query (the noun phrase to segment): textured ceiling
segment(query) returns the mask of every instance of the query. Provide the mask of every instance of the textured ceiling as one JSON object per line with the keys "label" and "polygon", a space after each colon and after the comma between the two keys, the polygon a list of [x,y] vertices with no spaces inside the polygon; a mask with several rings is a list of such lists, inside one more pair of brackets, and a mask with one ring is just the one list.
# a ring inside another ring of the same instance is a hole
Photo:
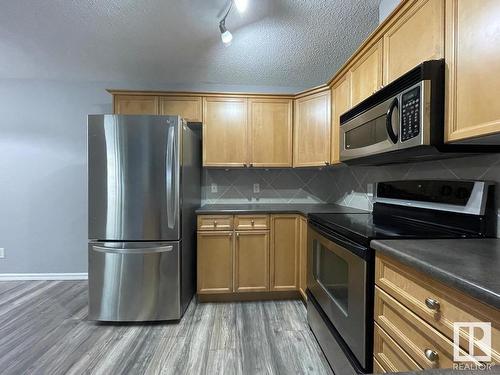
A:
{"label": "textured ceiling", "polygon": [[379,0],[250,0],[247,12],[240,16],[234,8],[226,23],[235,38],[229,47],[222,46],[218,30],[218,17],[228,0],[0,0],[0,78],[26,78],[80,81],[153,82],[177,85],[210,84],[231,84],[306,88],[326,82],[378,24]]}

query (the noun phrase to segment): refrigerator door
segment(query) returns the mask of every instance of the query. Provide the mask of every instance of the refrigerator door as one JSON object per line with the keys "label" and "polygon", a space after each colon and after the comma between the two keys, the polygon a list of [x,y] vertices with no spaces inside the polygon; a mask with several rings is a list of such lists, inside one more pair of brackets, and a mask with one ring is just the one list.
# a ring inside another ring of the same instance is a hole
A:
{"label": "refrigerator door", "polygon": [[101,242],[90,242],[89,247],[89,319],[101,321],[150,321],[180,319],[182,314],[180,303],[180,242],[143,243],[139,242],[131,243],[115,242],[111,243]]}
{"label": "refrigerator door", "polygon": [[96,115],[89,115],[88,120],[88,167],[89,201],[89,239],[121,241],[149,240],[153,241],[180,240],[180,212],[179,207],[180,195],[179,182],[180,176],[179,159],[180,143],[179,130],[180,118],[176,116]]}

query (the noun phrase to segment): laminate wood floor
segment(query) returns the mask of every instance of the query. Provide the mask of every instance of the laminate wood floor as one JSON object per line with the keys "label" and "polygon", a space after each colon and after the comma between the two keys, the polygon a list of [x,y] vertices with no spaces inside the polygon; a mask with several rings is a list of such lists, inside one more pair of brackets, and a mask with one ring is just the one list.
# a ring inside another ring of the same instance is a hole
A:
{"label": "laminate wood floor", "polygon": [[193,301],[179,324],[103,324],[87,321],[87,283],[80,281],[31,281],[27,282],[0,282],[0,374],[194,374],[332,374],[327,363],[307,324],[305,308],[300,301],[281,301],[199,304]]}

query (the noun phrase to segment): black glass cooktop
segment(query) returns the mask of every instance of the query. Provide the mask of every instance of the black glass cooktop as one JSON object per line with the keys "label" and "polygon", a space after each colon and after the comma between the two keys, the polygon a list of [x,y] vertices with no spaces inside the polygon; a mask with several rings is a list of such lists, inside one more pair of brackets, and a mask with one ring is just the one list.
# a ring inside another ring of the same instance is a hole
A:
{"label": "black glass cooktop", "polygon": [[360,214],[310,214],[309,219],[312,224],[317,226],[325,232],[329,232],[339,234],[357,243],[368,246],[371,239],[399,239],[403,238],[424,239],[456,238],[467,237],[474,237],[473,234],[462,231],[430,224],[392,217],[378,218],[374,219],[374,215],[370,214],[358,213]]}

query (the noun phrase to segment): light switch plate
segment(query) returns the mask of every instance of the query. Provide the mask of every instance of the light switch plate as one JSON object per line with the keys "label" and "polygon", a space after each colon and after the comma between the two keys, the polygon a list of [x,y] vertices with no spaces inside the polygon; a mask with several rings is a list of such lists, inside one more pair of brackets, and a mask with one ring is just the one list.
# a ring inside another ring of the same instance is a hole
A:
{"label": "light switch plate", "polygon": [[5,250],[4,248],[0,248],[0,258],[5,258]]}
{"label": "light switch plate", "polygon": [[253,183],[253,192],[256,193],[260,193],[260,185],[259,183],[255,183],[254,185]]}
{"label": "light switch plate", "polygon": [[217,193],[218,191],[218,187],[216,183],[212,183],[211,186],[211,192],[213,193]]}

